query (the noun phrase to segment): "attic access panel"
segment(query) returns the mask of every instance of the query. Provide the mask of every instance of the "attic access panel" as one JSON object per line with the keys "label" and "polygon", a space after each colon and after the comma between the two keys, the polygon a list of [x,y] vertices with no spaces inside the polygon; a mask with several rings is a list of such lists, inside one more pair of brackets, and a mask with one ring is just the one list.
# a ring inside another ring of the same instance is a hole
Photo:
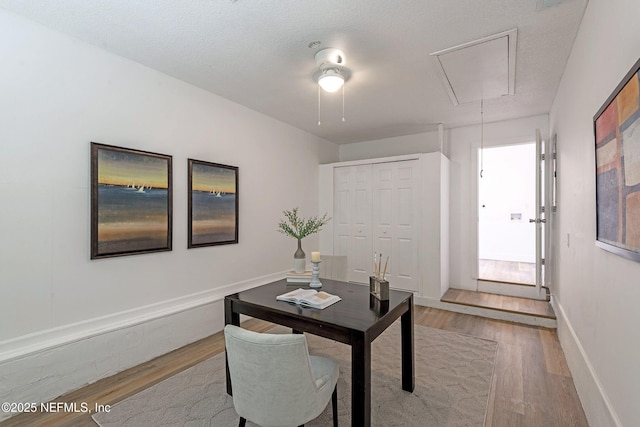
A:
{"label": "attic access panel", "polygon": [[515,94],[515,68],[517,29],[514,29],[430,54],[435,60],[437,70],[454,105],[456,105]]}

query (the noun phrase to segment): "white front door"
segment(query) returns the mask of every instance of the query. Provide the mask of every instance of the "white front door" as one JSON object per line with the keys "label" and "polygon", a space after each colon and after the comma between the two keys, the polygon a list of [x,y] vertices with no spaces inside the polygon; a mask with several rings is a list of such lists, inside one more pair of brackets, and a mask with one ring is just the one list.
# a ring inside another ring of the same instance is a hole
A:
{"label": "white front door", "polygon": [[478,178],[478,283],[478,291],[532,298],[542,299],[546,296],[541,289],[544,279],[544,236],[545,210],[543,204],[544,200],[544,172],[545,166],[542,137],[537,129],[535,143],[493,147],[479,150],[479,168],[482,172]]}
{"label": "white front door", "polygon": [[529,219],[529,222],[535,224],[536,254],[536,287],[539,292],[544,283],[544,235],[546,219],[546,212],[544,204],[545,196],[544,192],[545,188],[544,182],[545,172],[545,156],[543,143],[539,129],[536,129],[536,205],[535,216]]}

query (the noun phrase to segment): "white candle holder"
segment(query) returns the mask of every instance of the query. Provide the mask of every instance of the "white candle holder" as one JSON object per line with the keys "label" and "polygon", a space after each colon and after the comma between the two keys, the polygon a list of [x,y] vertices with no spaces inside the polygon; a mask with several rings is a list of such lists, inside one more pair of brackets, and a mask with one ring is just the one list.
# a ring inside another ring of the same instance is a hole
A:
{"label": "white candle holder", "polygon": [[319,263],[322,261],[314,261],[312,260],[311,262],[313,266],[312,269],[312,279],[309,285],[312,288],[319,288],[323,285],[322,284],[319,280]]}

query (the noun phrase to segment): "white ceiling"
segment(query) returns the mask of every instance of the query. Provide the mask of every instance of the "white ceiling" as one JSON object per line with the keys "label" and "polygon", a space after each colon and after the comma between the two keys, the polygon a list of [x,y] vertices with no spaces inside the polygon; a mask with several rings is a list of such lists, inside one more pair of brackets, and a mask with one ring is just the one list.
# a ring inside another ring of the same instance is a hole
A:
{"label": "white ceiling", "polygon": [[[418,133],[431,130],[440,122],[447,128],[480,123],[480,107],[478,102],[453,106],[429,54],[514,28],[518,29],[515,95],[484,101],[484,121],[488,122],[548,113],[588,0],[569,0],[545,9],[541,0],[223,0],[0,0],[1,7],[212,92],[335,143],[349,143]],[[317,125],[317,86],[313,80],[315,50],[307,46],[313,41],[321,41],[319,48],[334,47],[342,49],[352,75],[346,86],[346,123],[341,123],[342,93],[322,94],[322,126]]]}

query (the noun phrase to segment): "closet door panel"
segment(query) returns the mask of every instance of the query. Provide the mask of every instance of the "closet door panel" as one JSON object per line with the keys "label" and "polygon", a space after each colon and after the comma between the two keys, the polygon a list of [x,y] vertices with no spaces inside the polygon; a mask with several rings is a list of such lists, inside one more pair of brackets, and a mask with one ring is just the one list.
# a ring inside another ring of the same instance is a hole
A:
{"label": "closet door panel", "polygon": [[349,280],[353,282],[364,283],[368,283],[369,278],[373,262],[372,255],[369,257],[371,244],[369,239],[364,236],[354,236],[351,245],[351,255],[349,256],[348,263],[350,270]]}
{"label": "closet door panel", "polygon": [[419,286],[418,265],[418,192],[417,186],[418,164],[415,160],[395,163],[394,193],[395,197],[394,209],[393,242],[392,249],[394,256],[393,286],[403,289],[417,291]]}
{"label": "closet door panel", "polygon": [[[393,211],[393,206],[392,202],[394,198],[391,189],[380,189],[376,191],[374,189],[374,199],[378,201],[374,203],[374,208],[373,212],[374,220],[374,238],[373,251],[382,255],[383,264],[387,256],[391,256],[393,240],[392,235]],[[389,273],[389,268],[386,272]]]}
{"label": "closet door panel", "polygon": [[368,283],[371,272],[372,258],[371,248],[372,244],[371,203],[371,165],[351,166],[351,232],[350,251],[348,256],[349,278],[350,281],[362,283]]}
{"label": "closet door panel", "polygon": [[391,255],[392,234],[393,214],[394,210],[393,205],[394,201],[393,186],[393,168],[392,163],[373,164],[373,204],[372,208],[373,222],[373,233],[374,239],[373,252],[382,253],[387,255]]}
{"label": "closet door panel", "polygon": [[417,257],[415,252],[413,249],[413,241],[410,239],[397,239],[394,246],[394,252],[396,256],[394,256],[395,270],[393,270],[393,276],[396,280],[395,287],[412,288],[411,282],[415,279],[414,264],[415,266]]}
{"label": "closet door panel", "polygon": [[334,226],[333,255],[348,256],[349,252],[351,235],[351,197],[350,193],[351,189],[351,170],[347,167],[334,168],[334,201],[333,224]]}

